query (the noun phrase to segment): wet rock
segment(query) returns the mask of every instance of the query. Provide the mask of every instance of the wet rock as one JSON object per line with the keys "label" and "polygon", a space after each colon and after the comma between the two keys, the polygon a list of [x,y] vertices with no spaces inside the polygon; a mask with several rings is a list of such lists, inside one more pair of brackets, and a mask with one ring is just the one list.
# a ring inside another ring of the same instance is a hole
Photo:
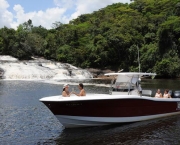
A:
{"label": "wet rock", "polygon": [[4,71],[1,67],[0,69],[0,78],[2,79],[4,75]]}
{"label": "wet rock", "polygon": [[116,72],[108,69],[100,70],[102,69],[89,68],[90,69],[86,69],[92,74],[93,74],[93,78],[106,77],[103,75],[107,73],[111,73]]}

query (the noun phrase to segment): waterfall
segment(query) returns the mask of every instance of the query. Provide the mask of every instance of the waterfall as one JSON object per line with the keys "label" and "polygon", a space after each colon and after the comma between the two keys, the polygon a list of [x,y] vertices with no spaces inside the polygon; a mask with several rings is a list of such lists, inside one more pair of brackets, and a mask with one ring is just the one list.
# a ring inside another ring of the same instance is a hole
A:
{"label": "waterfall", "polygon": [[57,62],[52,61],[43,59],[41,58],[33,58],[33,60],[25,61],[20,61],[17,59],[10,56],[0,56],[0,77],[7,80],[55,80],[74,79],[88,79],[93,78],[91,73],[88,71],[84,69],[78,68],[70,64]]}

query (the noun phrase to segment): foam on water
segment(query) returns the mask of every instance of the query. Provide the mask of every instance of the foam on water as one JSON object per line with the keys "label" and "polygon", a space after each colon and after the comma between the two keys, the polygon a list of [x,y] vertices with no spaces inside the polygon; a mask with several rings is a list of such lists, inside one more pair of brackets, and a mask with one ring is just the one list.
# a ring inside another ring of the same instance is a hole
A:
{"label": "foam on water", "polygon": [[92,74],[86,70],[79,68],[76,67],[69,64],[66,64],[43,59],[36,59],[29,61],[19,61],[15,58],[8,56],[0,56],[0,73],[2,78],[8,80],[55,80],[74,79],[87,79],[92,78]]}

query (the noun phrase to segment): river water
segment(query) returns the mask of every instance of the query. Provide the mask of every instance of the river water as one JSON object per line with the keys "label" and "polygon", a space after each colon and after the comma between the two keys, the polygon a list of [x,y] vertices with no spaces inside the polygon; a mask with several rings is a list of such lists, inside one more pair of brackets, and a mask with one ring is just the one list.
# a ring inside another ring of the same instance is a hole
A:
{"label": "river water", "polygon": [[[38,100],[43,97],[57,95],[61,94],[62,88],[62,83],[49,83],[30,81],[5,81],[1,80],[0,83],[0,144],[5,145],[27,145],[46,144],[75,145],[132,145],[136,144],[141,145],[151,145],[149,144],[157,145],[161,144],[168,145],[180,145],[180,115],[159,119],[135,123],[119,125],[114,125],[97,127],[83,128],[69,129],[65,129],[60,123],[48,109],[48,108]],[[154,94],[158,87],[163,91],[163,89],[180,90],[180,80],[142,80],[142,87],[146,89],[152,89]],[[101,83],[98,85],[90,84],[86,82],[88,85],[85,84],[85,88],[88,93],[108,93],[109,90],[106,83],[109,81],[99,81],[91,81],[91,83]],[[70,86],[70,89],[74,88],[77,89],[76,84]]]}

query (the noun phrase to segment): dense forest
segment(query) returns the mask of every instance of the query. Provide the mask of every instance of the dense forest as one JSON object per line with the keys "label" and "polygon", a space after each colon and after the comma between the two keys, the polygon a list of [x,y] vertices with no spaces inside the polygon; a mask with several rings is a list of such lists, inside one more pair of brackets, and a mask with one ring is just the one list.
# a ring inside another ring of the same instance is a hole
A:
{"label": "dense forest", "polygon": [[116,3],[94,12],[90,14],[85,14],[81,15],[76,19],[71,20],[68,24],[63,24],[59,22],[52,23],[52,29],[48,30],[41,26],[33,26],[32,20],[29,20],[18,26],[17,30],[5,26],[0,29],[0,55],[10,55],[20,59],[20,60],[31,59],[32,56],[38,56],[53,60],[71,64],[83,68],[93,68],[117,70],[122,69],[125,71],[138,71],[138,49],[139,53],[141,66],[141,71],[146,72],[155,72],[162,77],[180,77],[180,0],[135,0],[129,4]]}

